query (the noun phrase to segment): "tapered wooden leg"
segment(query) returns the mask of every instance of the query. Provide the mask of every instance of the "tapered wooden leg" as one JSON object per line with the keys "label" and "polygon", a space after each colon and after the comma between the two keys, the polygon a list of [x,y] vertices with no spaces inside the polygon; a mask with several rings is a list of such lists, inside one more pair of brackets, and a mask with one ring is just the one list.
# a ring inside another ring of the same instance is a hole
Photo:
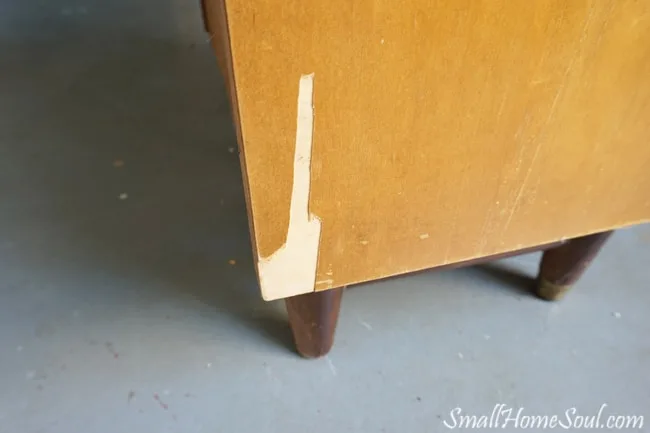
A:
{"label": "tapered wooden leg", "polygon": [[548,300],[556,300],[561,298],[582,275],[609,237],[614,232],[608,231],[573,239],[557,247],[545,251],[542,258],[539,272],[537,294],[542,298]]}
{"label": "tapered wooden leg", "polygon": [[289,320],[297,350],[303,356],[309,358],[319,357],[328,353],[332,346],[338,317],[343,290],[342,288],[310,293],[296,296],[285,299]]}

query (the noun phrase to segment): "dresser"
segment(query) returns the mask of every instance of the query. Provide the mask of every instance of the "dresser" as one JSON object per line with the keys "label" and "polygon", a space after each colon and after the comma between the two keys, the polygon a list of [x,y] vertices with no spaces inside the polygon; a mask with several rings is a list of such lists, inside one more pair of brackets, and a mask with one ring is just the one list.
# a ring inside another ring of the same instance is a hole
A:
{"label": "dresser", "polygon": [[528,1],[424,0],[335,0],[306,2],[298,0],[203,0],[204,21],[229,92],[243,173],[253,249],[261,294],[266,300],[285,299],[298,351],[309,358],[326,354],[332,344],[343,287],[420,270],[469,264],[537,249],[545,249],[538,279],[538,296],[557,300],[574,284],[614,229],[650,221],[650,0],[532,0]]}

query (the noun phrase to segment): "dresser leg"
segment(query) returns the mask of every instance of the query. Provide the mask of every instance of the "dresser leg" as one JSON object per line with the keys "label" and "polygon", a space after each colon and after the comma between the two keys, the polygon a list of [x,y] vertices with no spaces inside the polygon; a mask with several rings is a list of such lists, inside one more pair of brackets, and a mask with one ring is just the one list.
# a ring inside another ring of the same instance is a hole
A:
{"label": "dresser leg", "polygon": [[607,231],[572,239],[561,245],[544,252],[540,266],[537,291],[538,296],[547,300],[559,300],[581,276],[598,253],[613,231]]}
{"label": "dresser leg", "polygon": [[299,295],[285,299],[290,324],[297,350],[303,356],[307,358],[316,358],[327,354],[332,346],[339,312],[343,289],[339,288]]}

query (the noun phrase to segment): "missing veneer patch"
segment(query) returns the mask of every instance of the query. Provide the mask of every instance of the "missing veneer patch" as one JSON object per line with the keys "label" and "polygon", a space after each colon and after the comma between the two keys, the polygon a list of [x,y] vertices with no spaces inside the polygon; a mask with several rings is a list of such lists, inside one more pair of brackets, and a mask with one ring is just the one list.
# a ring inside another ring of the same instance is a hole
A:
{"label": "missing veneer patch", "polygon": [[278,299],[314,291],[321,227],[320,219],[309,212],[309,199],[311,180],[311,159],[314,115],[313,108],[313,99],[314,73],[300,77],[297,110],[297,123],[294,158],[293,179],[288,230],[285,244],[267,258],[258,257],[258,269],[262,295],[265,300]]}

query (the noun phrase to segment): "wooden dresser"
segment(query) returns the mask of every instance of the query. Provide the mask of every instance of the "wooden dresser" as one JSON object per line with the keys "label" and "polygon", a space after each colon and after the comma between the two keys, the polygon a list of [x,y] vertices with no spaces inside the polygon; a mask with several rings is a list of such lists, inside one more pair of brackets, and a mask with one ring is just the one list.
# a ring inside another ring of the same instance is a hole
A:
{"label": "wooden dresser", "polygon": [[650,220],[650,0],[453,0],[339,0],[317,1],[285,0],[204,0],[204,18],[229,90],[245,182],[251,231],[262,295],[267,300],[286,298],[298,350],[306,356],[323,355],[331,344],[343,286],[423,269],[459,264],[546,246],[540,277],[540,295],[553,300],[573,284],[613,229]]}

